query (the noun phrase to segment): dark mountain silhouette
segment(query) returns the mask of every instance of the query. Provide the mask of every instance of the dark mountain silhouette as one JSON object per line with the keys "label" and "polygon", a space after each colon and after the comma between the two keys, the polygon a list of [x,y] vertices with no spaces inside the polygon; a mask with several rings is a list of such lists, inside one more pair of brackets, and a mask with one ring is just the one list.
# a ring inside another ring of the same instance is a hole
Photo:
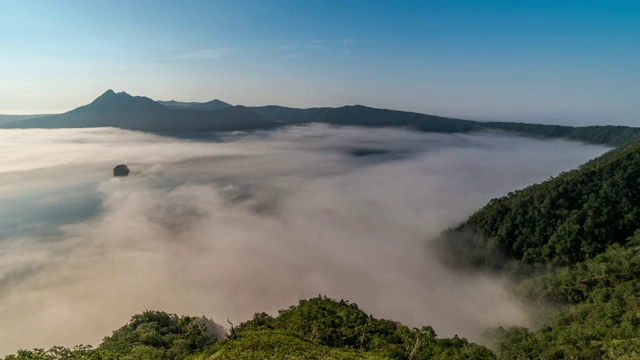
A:
{"label": "dark mountain silhouette", "polygon": [[360,105],[346,106],[338,108],[316,108],[300,109],[269,105],[271,106],[251,107],[254,111],[273,120],[289,124],[296,124],[317,122],[338,125],[363,126],[370,127],[404,127],[424,132],[463,133],[474,131],[502,131],[520,134],[526,136],[544,138],[563,138],[590,143],[617,146],[628,144],[640,139],[640,129],[626,126],[594,126],[578,127],[554,125],[502,122],[484,122],[458,119],[394,110],[373,108]]}
{"label": "dark mountain silhouette", "polygon": [[138,130],[150,129],[157,126],[164,128],[174,117],[171,110],[146,97],[134,97],[124,92],[118,93],[109,90],[89,104],[75,109],[66,113],[10,123],[4,127],[19,128],[67,128],[100,127],[110,126]]}
{"label": "dark mountain silhouette", "polygon": [[202,103],[196,102],[181,102],[173,100],[167,101],[156,101],[160,104],[167,107],[179,109],[207,110],[218,110],[234,106],[232,105],[217,99],[207,102]]}
{"label": "dark mountain silhouette", "polygon": [[326,113],[335,109],[333,108],[310,108],[304,109],[284,107],[275,105],[267,105],[269,106],[251,107],[252,110],[264,116],[276,121],[280,121],[289,124],[305,123],[318,122],[320,117]]}
{"label": "dark mountain silhouette", "polygon": [[283,125],[282,123],[267,118],[259,114],[244,106],[239,105],[217,110],[206,111],[202,110],[178,109],[172,110],[178,117],[184,121],[184,126],[180,129],[190,131],[232,131],[257,129],[274,127]]}
{"label": "dark mountain silhouette", "polygon": [[357,105],[332,108],[328,107],[301,109],[271,105],[258,107],[233,106],[216,99],[206,103],[194,103],[171,101],[157,102],[146,97],[130,95],[124,92],[117,93],[109,90],[91,103],[63,114],[46,116],[24,120],[10,122],[0,126],[4,128],[58,128],[113,127],[143,131],[162,132],[234,131],[267,128],[291,124],[301,124],[317,122],[338,125],[377,127],[403,127],[423,132],[462,133],[476,131],[504,131],[533,137],[548,138],[563,138],[597,144],[616,146],[627,144],[640,139],[640,129],[626,126],[595,126],[579,127],[552,125],[500,122],[485,122],[457,119],[417,113],[385,109],[380,109]]}
{"label": "dark mountain silhouette", "polygon": [[89,104],[75,109],[64,114],[54,115],[14,122],[2,126],[6,128],[75,128],[98,127],[116,127],[126,129],[148,131],[223,131],[244,130],[269,127],[282,125],[241,106],[233,106],[218,110],[173,109],[162,105],[146,97],[132,96],[124,92],[117,93],[109,90]]}
{"label": "dark mountain silhouette", "polygon": [[320,108],[298,109],[270,105],[272,106],[255,107],[251,108],[256,112],[274,120],[292,124],[318,122],[339,125],[364,126],[371,127],[408,127],[415,130],[431,132],[466,132],[477,129],[479,122],[442,117],[417,113],[367,107],[360,105],[346,106],[338,108]]}
{"label": "dark mountain silhouette", "polygon": [[376,109],[358,105],[346,106],[334,109],[323,114],[317,121],[332,124],[381,127],[389,126],[400,127],[408,127],[416,130],[428,132],[467,132],[476,129],[479,123],[474,121],[463,120],[409,112],[399,111],[384,109]]}

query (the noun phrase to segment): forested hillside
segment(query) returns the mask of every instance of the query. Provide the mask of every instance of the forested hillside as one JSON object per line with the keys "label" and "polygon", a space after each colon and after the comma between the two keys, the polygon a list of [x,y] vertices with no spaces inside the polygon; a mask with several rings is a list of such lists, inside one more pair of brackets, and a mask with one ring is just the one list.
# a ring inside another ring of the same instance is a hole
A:
{"label": "forested hillside", "polygon": [[640,140],[640,128],[624,126],[591,126],[579,127],[556,125],[504,122],[488,122],[478,124],[478,128],[501,130],[518,133],[527,136],[535,136],[545,138],[562,138],[596,144],[604,144],[612,146],[621,146],[630,144],[636,141]]}
{"label": "forested hillside", "polygon": [[640,246],[640,232],[629,243],[627,247],[613,245],[608,250],[592,259],[570,266],[556,268],[544,274],[532,277],[521,282],[513,292],[524,301],[533,301],[545,309],[556,306],[555,310],[541,314],[544,321],[541,328],[536,331],[518,327],[494,329],[493,334],[498,341],[496,351],[501,359],[640,359]]}
{"label": "forested hillside", "polygon": [[220,327],[205,318],[182,317],[158,311],[149,311],[133,316],[128,324],[113,332],[95,349],[88,346],[77,346],[72,349],[57,347],[49,349],[20,350],[15,354],[6,356],[3,360],[71,360],[90,359],[94,360],[121,359],[189,359],[197,360],[230,359],[437,359],[495,359],[493,353],[486,348],[458,337],[441,339],[430,326],[412,329],[394,321],[377,319],[359,309],[357,305],[343,300],[337,301],[321,296],[307,300],[301,300],[298,305],[281,310],[275,318],[265,313],[256,313],[252,319],[231,328],[229,336],[224,340],[220,333]]}
{"label": "forested hillside", "polygon": [[578,169],[563,173],[540,184],[535,184],[522,190],[515,191],[501,198],[491,200],[489,204],[471,216],[466,222],[444,234],[445,244],[453,249],[451,253],[473,266],[493,269],[528,266],[539,267],[570,265],[593,257],[603,252],[613,243],[624,244],[640,225],[640,142],[608,153],[584,165]]}
{"label": "forested hillside", "polygon": [[610,152],[574,170],[492,201],[458,227],[445,232],[439,242],[452,264],[465,264],[469,268],[508,274],[514,281],[513,294],[525,304],[532,306],[540,327],[535,331],[524,328],[494,329],[488,333],[494,337],[498,359],[640,359],[640,191],[640,142]]}

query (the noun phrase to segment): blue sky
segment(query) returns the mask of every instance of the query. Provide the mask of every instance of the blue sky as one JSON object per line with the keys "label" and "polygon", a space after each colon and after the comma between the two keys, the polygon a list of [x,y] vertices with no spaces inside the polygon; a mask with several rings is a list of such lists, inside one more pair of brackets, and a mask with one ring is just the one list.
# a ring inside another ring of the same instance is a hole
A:
{"label": "blue sky", "polygon": [[329,106],[357,104],[468,118],[585,124],[602,123],[640,125],[640,1],[347,1],[243,1],[0,1],[0,114],[63,112],[91,101],[109,88],[159,100],[206,101],[216,98],[235,104],[255,105],[274,104],[298,107]]}

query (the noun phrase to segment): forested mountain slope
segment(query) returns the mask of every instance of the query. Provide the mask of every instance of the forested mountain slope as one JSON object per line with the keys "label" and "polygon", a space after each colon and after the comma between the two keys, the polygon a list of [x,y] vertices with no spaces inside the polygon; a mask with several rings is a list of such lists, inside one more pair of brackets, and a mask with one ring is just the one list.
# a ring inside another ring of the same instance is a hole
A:
{"label": "forested mountain slope", "polygon": [[571,126],[553,125],[523,123],[505,122],[488,122],[486,123],[480,123],[479,127],[485,129],[501,130],[518,133],[524,135],[545,138],[562,138],[596,144],[604,144],[612,146],[621,146],[630,144],[636,141],[640,140],[640,128],[625,126],[600,125],[596,126],[575,127]]}
{"label": "forested mountain slope", "polygon": [[574,264],[602,253],[613,243],[626,244],[627,240],[640,225],[640,142],[610,152],[574,170],[563,173],[540,184],[535,184],[492,201],[455,229],[445,232],[443,243],[452,248],[451,253],[474,266],[495,269],[512,266],[527,265],[537,267]]}
{"label": "forested mountain slope", "polygon": [[496,351],[499,359],[639,359],[640,353],[640,142],[610,152],[576,169],[492,201],[456,228],[446,231],[438,241],[452,265],[508,274],[514,282],[513,294],[533,309],[533,316],[539,323],[536,332],[525,328],[493,329],[492,334],[496,343]]}
{"label": "forested mountain slope", "polygon": [[633,237],[629,240],[627,246],[613,245],[606,251],[589,260],[570,266],[555,268],[546,273],[525,279],[514,289],[514,294],[523,301],[537,304],[539,311],[534,316],[541,322],[535,331],[521,327],[499,328],[490,331],[496,341],[496,351],[499,359],[640,359],[640,232]]}

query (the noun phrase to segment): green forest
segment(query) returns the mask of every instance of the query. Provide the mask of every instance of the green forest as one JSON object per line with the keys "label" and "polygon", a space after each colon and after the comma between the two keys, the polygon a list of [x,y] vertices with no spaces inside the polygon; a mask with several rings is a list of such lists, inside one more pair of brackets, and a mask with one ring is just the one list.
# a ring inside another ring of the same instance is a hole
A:
{"label": "green forest", "polygon": [[159,311],[147,311],[133,316],[128,323],[103,340],[96,348],[80,345],[73,348],[55,347],[48,349],[19,350],[16,354],[6,356],[3,360],[51,360],[172,359],[337,359],[478,359],[495,359],[493,353],[486,348],[456,336],[452,338],[438,338],[432,327],[410,328],[392,320],[377,319],[359,309],[357,305],[343,300],[338,301],[322,296],[306,300],[302,300],[296,305],[279,311],[278,315],[273,317],[263,312],[255,314],[253,318],[236,326],[232,325],[230,333],[224,338],[207,319],[171,314]]}
{"label": "green forest", "polygon": [[491,329],[486,332],[495,342],[494,350],[499,359],[636,359],[640,357],[640,142],[610,151],[578,168],[491,201],[458,227],[444,232],[436,244],[442,248],[445,261],[458,267],[462,264],[469,270],[505,274],[513,280],[512,292],[522,303],[530,306],[539,322],[534,330],[518,327]]}

